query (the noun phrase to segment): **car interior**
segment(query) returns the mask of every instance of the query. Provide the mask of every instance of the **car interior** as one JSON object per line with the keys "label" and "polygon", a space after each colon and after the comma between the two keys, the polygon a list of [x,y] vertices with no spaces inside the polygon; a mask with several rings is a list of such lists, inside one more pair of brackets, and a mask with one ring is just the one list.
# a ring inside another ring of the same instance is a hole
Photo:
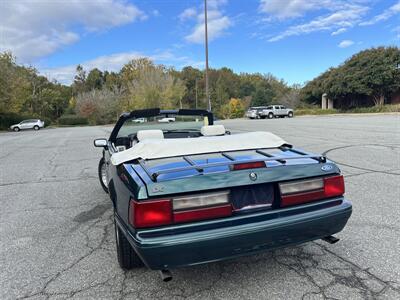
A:
{"label": "car interior", "polygon": [[140,130],[135,133],[131,134],[126,137],[119,137],[116,139],[115,146],[118,151],[123,151],[130,148],[136,144],[144,140],[149,139],[161,139],[184,138],[194,138],[210,136],[219,136],[229,134],[225,129],[224,125],[209,125],[205,126],[202,126],[200,130],[184,130],[182,131],[154,129],[144,130]]}

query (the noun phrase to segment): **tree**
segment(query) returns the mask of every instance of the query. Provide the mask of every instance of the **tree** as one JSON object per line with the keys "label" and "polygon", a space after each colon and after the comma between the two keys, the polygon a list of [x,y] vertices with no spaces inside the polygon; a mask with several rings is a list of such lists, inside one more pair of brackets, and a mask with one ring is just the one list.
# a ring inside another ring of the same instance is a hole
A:
{"label": "tree", "polygon": [[331,68],[310,82],[302,89],[301,94],[302,99],[310,103],[319,103],[323,93],[327,93],[329,98],[334,100],[337,105],[344,108],[361,105],[382,105],[392,95],[400,91],[400,72],[398,68],[400,64],[400,49],[397,47],[379,47],[362,51],[354,55],[339,66],[335,68]]}
{"label": "tree", "polygon": [[206,107],[204,102],[199,99],[204,100],[205,96],[204,91],[204,81],[203,72],[195,68],[188,66],[189,67],[184,67],[181,71],[176,74],[183,82],[185,86],[185,93],[182,99],[182,102],[185,107],[192,108],[196,108],[196,98],[197,100],[197,107],[202,102],[200,106]]}
{"label": "tree", "polygon": [[103,74],[99,69],[95,68],[88,73],[85,83],[86,89],[86,90],[101,89],[104,83],[104,79]]}
{"label": "tree", "polygon": [[78,114],[88,119],[91,124],[104,124],[111,123],[115,122],[120,112],[120,102],[122,98],[122,90],[118,89],[111,90],[104,88],[100,90],[94,89],[91,91],[79,94],[76,98],[76,104],[75,109]]}
{"label": "tree", "polygon": [[86,87],[86,72],[80,64],[76,67],[76,74],[74,78],[73,87],[74,93],[76,94],[84,92],[87,90]]}
{"label": "tree", "polygon": [[[122,106],[124,110],[129,110],[141,108],[162,107],[160,108],[169,109],[183,106],[181,102],[185,92],[185,85],[180,79],[172,76],[171,71],[160,65],[155,65],[145,60],[139,59],[138,62],[134,60],[129,64],[128,68],[125,68],[125,75],[132,74],[126,77],[129,78],[134,78],[125,84],[127,84],[127,89],[125,99]],[[135,65],[137,69],[134,68]]]}
{"label": "tree", "polygon": [[252,96],[252,106],[265,106],[271,104],[272,104],[273,100],[275,96],[275,93],[271,86],[268,82],[263,81],[263,82],[258,83],[255,87],[255,91]]}

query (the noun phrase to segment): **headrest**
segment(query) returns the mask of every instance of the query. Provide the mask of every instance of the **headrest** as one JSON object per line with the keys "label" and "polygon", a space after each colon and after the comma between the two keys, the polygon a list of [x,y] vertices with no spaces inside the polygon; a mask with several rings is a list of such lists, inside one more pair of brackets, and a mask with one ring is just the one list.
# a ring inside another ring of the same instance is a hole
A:
{"label": "headrest", "polygon": [[163,131],[161,130],[139,130],[137,133],[137,138],[139,142],[148,139],[162,139],[164,138]]}
{"label": "headrest", "polygon": [[211,136],[224,135],[225,133],[225,129],[224,125],[211,125],[207,126],[202,126],[201,129],[201,134],[204,136]]}

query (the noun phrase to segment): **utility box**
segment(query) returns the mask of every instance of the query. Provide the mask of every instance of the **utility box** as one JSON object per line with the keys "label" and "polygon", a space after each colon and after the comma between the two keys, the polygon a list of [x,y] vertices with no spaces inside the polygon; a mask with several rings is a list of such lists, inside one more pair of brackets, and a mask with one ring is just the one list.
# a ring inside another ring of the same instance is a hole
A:
{"label": "utility box", "polygon": [[327,109],[327,103],[328,105],[327,101],[328,103],[327,99],[327,95],[325,92],[322,96],[321,101],[321,109],[323,110]]}
{"label": "utility box", "polygon": [[327,108],[329,109],[333,109],[334,107],[333,103],[334,105],[334,103],[332,99],[327,99]]}

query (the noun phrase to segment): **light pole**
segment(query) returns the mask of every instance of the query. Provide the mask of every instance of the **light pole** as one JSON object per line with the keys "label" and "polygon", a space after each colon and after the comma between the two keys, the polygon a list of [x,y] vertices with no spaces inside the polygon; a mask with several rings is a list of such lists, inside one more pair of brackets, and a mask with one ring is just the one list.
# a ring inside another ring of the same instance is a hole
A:
{"label": "light pole", "polygon": [[207,18],[207,0],[204,0],[204,7],[205,13],[204,11],[205,25],[205,60],[206,58],[205,67],[205,86],[206,98],[208,102],[208,110],[211,111],[211,102],[209,92],[208,70],[208,37]]}
{"label": "light pole", "polygon": [[198,95],[197,84],[198,80],[197,82],[197,76],[195,79],[195,107],[197,110],[198,102]]}

